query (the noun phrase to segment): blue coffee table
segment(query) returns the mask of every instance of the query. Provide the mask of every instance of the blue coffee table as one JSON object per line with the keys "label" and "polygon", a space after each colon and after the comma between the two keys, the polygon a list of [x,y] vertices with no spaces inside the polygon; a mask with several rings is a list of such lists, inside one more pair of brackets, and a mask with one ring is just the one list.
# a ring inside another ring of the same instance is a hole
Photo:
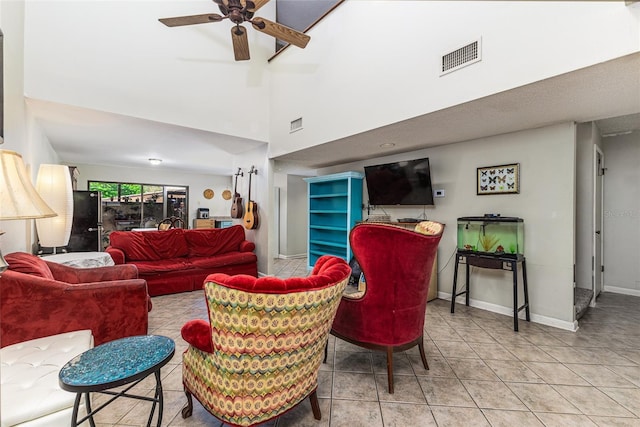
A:
{"label": "blue coffee table", "polygon": [[[153,402],[147,426],[151,425],[156,406],[158,403],[158,415],[157,426],[160,427],[163,413],[163,397],[160,373],[161,368],[173,357],[175,350],[175,344],[173,340],[165,336],[147,335],[123,338],[103,344],[80,354],[63,366],[59,374],[59,382],[62,389],[77,393],[74,405],[71,426],[75,427],[88,419],[91,427],[95,427],[93,415],[108,405],[119,397],[131,398]],[[154,398],[126,393],[132,388],[152,373],[156,377],[156,388]],[[97,392],[114,396],[96,409],[91,410],[90,397],[90,392]],[[85,396],[86,416],[78,421],[78,411],[83,393]],[[119,392],[108,390],[131,383],[130,386]]]}

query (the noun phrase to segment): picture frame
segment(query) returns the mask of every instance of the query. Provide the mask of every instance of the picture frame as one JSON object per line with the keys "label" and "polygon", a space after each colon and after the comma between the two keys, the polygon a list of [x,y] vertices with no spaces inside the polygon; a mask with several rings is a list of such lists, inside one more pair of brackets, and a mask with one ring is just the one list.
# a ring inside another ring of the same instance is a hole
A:
{"label": "picture frame", "polygon": [[477,168],[477,195],[512,194],[520,193],[520,172],[519,163],[501,165]]}

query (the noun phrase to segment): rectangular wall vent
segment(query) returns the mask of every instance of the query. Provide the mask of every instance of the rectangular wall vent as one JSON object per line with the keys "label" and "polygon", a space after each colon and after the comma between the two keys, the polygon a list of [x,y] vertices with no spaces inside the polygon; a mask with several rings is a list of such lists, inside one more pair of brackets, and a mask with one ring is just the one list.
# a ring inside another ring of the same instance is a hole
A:
{"label": "rectangular wall vent", "polygon": [[302,129],[302,118],[298,118],[290,122],[290,133],[297,131]]}
{"label": "rectangular wall vent", "polygon": [[469,65],[481,61],[481,39],[477,40],[449,53],[443,55],[441,62],[441,75],[449,73]]}

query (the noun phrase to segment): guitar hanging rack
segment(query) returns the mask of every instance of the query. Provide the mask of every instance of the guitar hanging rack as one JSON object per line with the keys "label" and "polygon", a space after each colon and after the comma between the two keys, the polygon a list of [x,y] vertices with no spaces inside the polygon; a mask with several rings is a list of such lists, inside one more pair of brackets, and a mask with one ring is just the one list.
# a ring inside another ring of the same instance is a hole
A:
{"label": "guitar hanging rack", "polygon": [[249,176],[249,180],[248,201],[247,201],[245,213],[243,221],[245,229],[257,229],[259,224],[258,207],[256,202],[251,199],[251,174],[257,174],[257,169],[252,165],[250,171],[248,172]]}

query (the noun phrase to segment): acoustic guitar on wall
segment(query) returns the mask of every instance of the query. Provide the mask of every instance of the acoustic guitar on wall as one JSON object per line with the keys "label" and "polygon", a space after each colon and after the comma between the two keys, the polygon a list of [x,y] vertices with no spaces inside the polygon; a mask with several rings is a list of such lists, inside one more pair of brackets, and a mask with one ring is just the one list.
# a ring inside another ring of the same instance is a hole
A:
{"label": "acoustic guitar on wall", "polygon": [[251,200],[251,174],[257,174],[257,171],[253,165],[248,173],[249,175],[249,182],[248,201],[246,205],[246,209],[244,217],[244,225],[246,229],[257,229],[259,224],[258,208],[257,203]]}
{"label": "acoustic guitar on wall", "polygon": [[243,200],[238,192],[237,193],[238,176],[243,176],[243,173],[239,167],[238,171],[235,175],[234,195],[233,197],[231,209],[231,218],[242,218],[243,214]]}

